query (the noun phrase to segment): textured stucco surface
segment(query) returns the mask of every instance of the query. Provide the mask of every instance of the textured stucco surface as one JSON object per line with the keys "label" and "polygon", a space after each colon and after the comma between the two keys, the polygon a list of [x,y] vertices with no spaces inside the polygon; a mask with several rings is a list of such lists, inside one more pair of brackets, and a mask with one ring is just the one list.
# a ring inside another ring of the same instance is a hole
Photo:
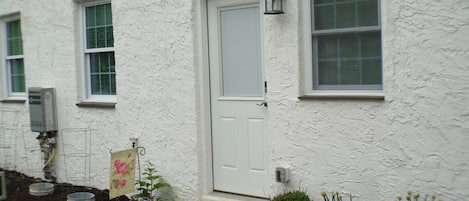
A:
{"label": "textured stucco surface", "polygon": [[[0,16],[7,16],[13,13],[20,13],[24,46],[27,86],[55,87],[57,91],[58,112],[60,131],[58,136],[64,136],[66,143],[72,142],[62,149],[62,138],[58,137],[57,174],[59,182],[68,182],[95,186],[103,189],[109,186],[108,180],[110,152],[131,147],[130,138],[139,137],[139,146],[146,147],[146,154],[141,159],[142,163],[148,160],[154,162],[161,173],[173,186],[177,198],[184,200],[195,198],[198,190],[197,143],[194,79],[192,28],[192,5],[190,1],[112,1],[116,58],[118,101],[115,109],[78,107],[74,105],[83,99],[81,77],[83,73],[80,5],[91,1],[49,1],[45,3],[29,1],[8,1],[1,1]],[[39,160],[38,152],[31,153],[38,145],[36,134],[28,131],[28,108],[26,103],[2,103],[1,108],[12,108],[18,111],[18,120],[6,119],[1,123],[17,124],[18,135],[15,139],[15,148],[0,150],[10,158],[6,166],[31,175],[41,176],[39,163],[27,164],[26,160]],[[64,165],[64,153],[84,153],[86,140],[85,132],[81,128],[93,128],[91,139],[91,152],[89,173],[91,177],[90,181],[75,177],[84,177],[85,157],[65,158],[67,170]],[[15,155],[20,160],[11,161]],[[11,149],[15,149],[17,153],[14,155]],[[24,134],[26,143],[22,143]],[[15,136],[10,131],[8,136]]]}
{"label": "textured stucco surface", "polygon": [[[331,190],[352,192],[360,200],[392,200],[396,195],[415,190],[425,193],[437,193],[446,200],[465,200],[469,195],[467,188],[469,181],[469,65],[467,36],[469,32],[469,0],[440,1],[382,0],[384,84],[385,100],[319,99],[297,99],[300,83],[299,79],[303,61],[302,1],[286,1],[286,14],[277,16],[264,16],[264,29],[265,76],[270,85],[267,97],[269,102],[268,115],[269,146],[272,170],[277,166],[289,166],[291,170],[291,181],[286,187],[292,189],[304,188],[314,200],[320,200],[318,192]],[[203,139],[210,139],[205,122],[207,104],[203,100],[206,77],[204,38],[203,1],[171,0],[112,1],[117,77],[117,104],[115,109],[76,107],[76,103],[82,99],[82,69],[80,20],[79,5],[85,1],[49,0],[47,4],[39,1],[13,0],[1,0],[0,5],[0,17],[19,12],[21,16],[27,86],[55,87],[57,91],[59,126],[76,145],[65,147],[79,151],[84,139],[83,134],[70,128],[94,128],[90,185],[101,188],[108,188],[110,150],[118,150],[130,147],[129,137],[137,137],[148,153],[141,159],[153,161],[162,174],[173,187],[176,200],[198,200],[204,192],[211,192],[208,156],[210,147]],[[17,118],[2,118],[2,124],[18,124],[16,139],[14,169],[32,175],[41,175],[33,168],[28,168],[24,155],[30,158],[39,157],[23,147],[22,135],[26,140],[26,147],[37,145],[36,134],[29,132],[27,126],[29,117],[27,103],[0,103],[0,108],[12,108],[18,111]],[[59,181],[65,181],[64,158],[60,147],[56,162]],[[80,171],[80,161],[65,160],[69,163],[67,173]],[[284,190],[285,186],[272,182],[272,189],[266,189],[266,195]],[[0,158],[13,153],[11,149],[1,149]]]}
{"label": "textured stucco surface", "polygon": [[469,65],[468,61],[469,44],[465,38],[469,32],[469,1],[382,1],[384,80],[385,100],[361,100],[329,99],[297,100],[299,70],[302,57],[298,59],[301,43],[301,32],[296,32],[302,6],[288,0],[288,13],[284,16],[266,18],[266,65],[270,88],[268,95],[272,158],[273,166],[280,165],[290,166],[292,170],[291,188],[305,188],[316,201],[320,199],[319,192],[332,190],[352,192],[361,200],[391,200],[398,194],[404,195],[408,190],[426,193],[438,193],[446,200],[464,200],[468,198],[467,184],[469,180],[469,150],[466,146],[469,142],[469,107]]}

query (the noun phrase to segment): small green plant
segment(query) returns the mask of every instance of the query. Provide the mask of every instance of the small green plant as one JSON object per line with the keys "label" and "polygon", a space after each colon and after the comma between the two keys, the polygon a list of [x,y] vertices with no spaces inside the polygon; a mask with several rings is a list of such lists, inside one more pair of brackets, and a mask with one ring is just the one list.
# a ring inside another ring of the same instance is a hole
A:
{"label": "small green plant", "polygon": [[[405,199],[407,201],[419,201],[420,197],[420,193],[418,192],[416,192],[408,191],[406,196]],[[422,200],[423,201],[436,201],[437,199],[436,195],[434,194],[431,196],[428,195],[430,194],[425,194]],[[400,201],[402,201],[403,200],[401,196],[397,196],[397,200]],[[443,201],[442,199],[438,199],[438,201]],[[430,196],[430,200],[429,198]]]}
{"label": "small green plant", "polygon": [[169,183],[161,182],[162,177],[161,176],[157,174],[157,170],[151,162],[148,162],[148,167],[145,168],[143,173],[142,173],[144,176],[144,180],[137,180],[136,184],[136,188],[138,192],[135,197],[142,200],[153,201],[159,201],[163,199],[161,197],[160,199],[159,191],[163,188],[169,188],[171,187]]}
{"label": "small green plant", "polygon": [[311,201],[309,197],[304,191],[297,190],[295,191],[291,191],[285,192],[281,194],[275,196],[271,201]]}
{"label": "small green plant", "polygon": [[[324,199],[324,201],[343,201],[343,199],[342,194],[341,196],[339,192],[336,192],[332,191],[331,194],[331,198],[330,200],[326,192],[321,192],[321,195]],[[352,194],[350,194],[349,197],[349,201],[352,201]]]}

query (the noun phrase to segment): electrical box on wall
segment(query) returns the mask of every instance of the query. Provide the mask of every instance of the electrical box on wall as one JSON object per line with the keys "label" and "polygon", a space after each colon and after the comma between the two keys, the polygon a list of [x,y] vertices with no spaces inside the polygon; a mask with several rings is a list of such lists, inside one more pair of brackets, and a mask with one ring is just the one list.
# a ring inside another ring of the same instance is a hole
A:
{"label": "electrical box on wall", "polygon": [[275,174],[276,182],[283,183],[287,183],[289,181],[290,177],[290,169],[286,167],[276,167],[275,172]]}
{"label": "electrical box on wall", "polygon": [[39,132],[43,133],[53,131],[57,131],[58,128],[57,123],[57,118],[55,92],[55,88],[28,87],[28,93],[29,107],[30,117],[31,131],[35,132]]}

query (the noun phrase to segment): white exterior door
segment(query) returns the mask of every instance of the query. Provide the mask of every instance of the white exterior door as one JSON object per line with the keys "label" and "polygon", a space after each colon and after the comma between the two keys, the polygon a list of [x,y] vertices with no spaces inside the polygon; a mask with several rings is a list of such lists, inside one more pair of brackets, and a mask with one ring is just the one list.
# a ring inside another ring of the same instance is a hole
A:
{"label": "white exterior door", "polygon": [[208,0],[208,23],[209,35],[210,79],[211,93],[213,164],[214,190],[261,197],[266,197],[271,180],[268,162],[268,157],[266,125],[266,117],[267,105],[261,105],[264,101],[264,86],[262,62],[261,12],[258,0]]}

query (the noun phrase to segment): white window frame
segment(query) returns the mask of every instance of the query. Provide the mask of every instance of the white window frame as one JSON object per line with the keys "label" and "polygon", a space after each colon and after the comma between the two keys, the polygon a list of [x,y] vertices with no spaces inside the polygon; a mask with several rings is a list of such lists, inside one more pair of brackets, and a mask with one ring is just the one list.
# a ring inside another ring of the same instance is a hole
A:
{"label": "white window frame", "polygon": [[89,7],[106,4],[111,4],[111,8],[112,6],[112,2],[108,0],[104,1],[96,1],[91,3],[81,4],[81,13],[82,45],[83,52],[82,52],[84,64],[84,78],[85,94],[86,100],[83,102],[93,102],[116,103],[116,95],[97,95],[91,94],[91,86],[90,57],[90,53],[96,53],[115,52],[114,47],[96,48],[88,49],[87,46],[86,23],[86,8]]}
{"label": "white window frame", "polygon": [[[314,52],[318,52],[313,45],[312,29],[313,31],[312,22],[312,15],[314,14],[312,9],[311,0],[303,0],[302,20],[303,32],[303,66],[300,73],[300,83],[299,98],[371,98],[384,99],[384,68],[383,59],[381,60],[382,64],[382,70],[381,74],[382,78],[382,89],[366,89],[366,87],[361,90],[335,89],[315,89],[313,84],[317,78],[312,69],[317,66]],[[345,32],[357,30],[364,31],[365,29],[374,30],[381,30],[381,44],[383,44],[383,37],[381,13],[381,0],[378,0],[378,26],[362,28],[352,28],[336,29],[336,32]],[[384,54],[383,49],[383,45],[381,45],[381,58]],[[322,34],[323,31],[315,31],[315,34]]]}
{"label": "white window frame", "polygon": [[[27,87],[25,85],[25,92],[13,92],[12,88],[11,77],[11,60],[20,59],[24,60],[23,61],[23,66],[25,71],[24,58],[24,50],[23,46],[23,53],[20,55],[9,56],[8,54],[7,33],[7,23],[18,20],[20,20],[20,27],[21,25],[21,20],[19,14],[12,17],[11,17],[0,19],[1,27],[0,26],[1,37],[2,35],[1,40],[3,45],[2,50],[2,60],[4,68],[2,71],[5,72],[3,77],[4,82],[1,84],[4,84],[4,89],[6,92],[6,99],[19,99],[23,100],[24,98],[25,100]],[[21,32],[21,36],[23,39],[23,35]]]}

